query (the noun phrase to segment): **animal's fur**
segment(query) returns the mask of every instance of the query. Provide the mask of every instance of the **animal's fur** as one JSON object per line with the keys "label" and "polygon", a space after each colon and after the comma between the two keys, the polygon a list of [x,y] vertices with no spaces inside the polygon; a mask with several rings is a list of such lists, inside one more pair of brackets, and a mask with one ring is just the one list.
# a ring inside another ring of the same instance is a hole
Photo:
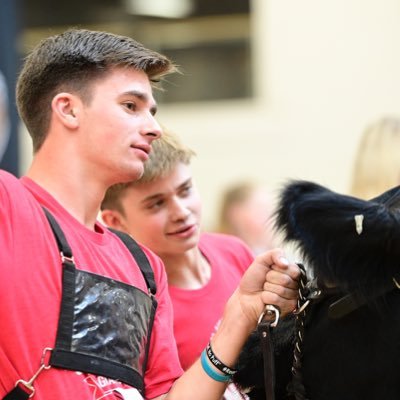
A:
{"label": "animal's fur", "polygon": [[[400,187],[395,188],[372,200],[366,201],[336,193],[314,183],[302,181],[295,181],[288,184],[281,193],[276,220],[277,228],[283,231],[286,240],[295,242],[303,257],[304,264],[310,268],[321,286],[335,287],[335,294],[325,296],[308,309],[303,345],[302,370],[307,399],[314,400],[391,400],[400,399],[400,386],[398,382],[400,366],[400,292],[394,285],[391,278],[400,276]],[[262,356],[257,335],[253,334],[246,345],[239,360],[239,371],[235,379],[240,386],[253,388],[249,396],[255,400],[265,399],[263,383]],[[276,353],[276,400],[286,399],[286,387],[290,380],[294,335],[293,317],[277,327],[274,333]],[[339,319],[333,319],[328,316],[328,308],[333,302],[349,292],[358,294],[367,300],[367,304]],[[362,233],[357,234],[354,215],[364,215]]]}
{"label": "animal's fur", "polygon": [[[367,292],[373,291],[386,284],[391,277],[399,273],[400,249],[400,188],[395,188],[372,200],[366,201],[336,193],[314,183],[297,181],[290,184],[283,190],[280,199],[276,223],[278,229],[283,231],[287,240],[295,242],[303,255],[305,264],[312,268],[319,280],[350,290],[367,289]],[[356,232],[355,215],[364,215],[362,234]]]}

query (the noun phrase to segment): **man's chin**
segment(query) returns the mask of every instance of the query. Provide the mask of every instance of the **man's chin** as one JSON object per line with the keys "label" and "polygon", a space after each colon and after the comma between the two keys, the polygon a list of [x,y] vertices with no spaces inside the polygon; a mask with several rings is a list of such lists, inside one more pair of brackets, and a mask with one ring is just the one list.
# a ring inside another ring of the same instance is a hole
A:
{"label": "man's chin", "polygon": [[142,177],[144,172],[144,168],[142,164],[142,167],[133,169],[131,167],[130,169],[126,171],[126,173],[121,176],[119,183],[126,183],[138,181]]}

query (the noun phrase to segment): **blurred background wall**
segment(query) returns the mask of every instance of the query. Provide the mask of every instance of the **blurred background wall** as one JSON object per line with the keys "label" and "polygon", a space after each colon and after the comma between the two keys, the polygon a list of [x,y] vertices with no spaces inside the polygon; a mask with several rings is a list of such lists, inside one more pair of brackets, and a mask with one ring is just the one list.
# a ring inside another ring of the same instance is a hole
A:
{"label": "blurred background wall", "polygon": [[[371,121],[383,115],[400,115],[400,23],[400,2],[396,0],[339,0],[324,2],[317,0],[284,0],[218,1],[198,0],[195,6],[189,1],[180,0],[182,17],[155,16],[132,2],[87,1],[84,8],[78,1],[68,1],[30,0],[25,6],[25,26],[18,41],[21,56],[42,37],[75,26],[107,30],[131,36],[150,47],[164,52],[181,64],[184,74],[170,80],[166,93],[157,94],[160,104],[158,117],[160,122],[180,135],[197,153],[192,168],[204,201],[205,228],[213,226],[222,187],[237,180],[254,179],[276,191],[290,178],[314,180],[340,192],[348,192],[355,151],[363,129]],[[30,160],[32,147],[22,125],[20,131],[20,174],[24,172]],[[156,6],[160,7],[168,0],[160,0]]]}

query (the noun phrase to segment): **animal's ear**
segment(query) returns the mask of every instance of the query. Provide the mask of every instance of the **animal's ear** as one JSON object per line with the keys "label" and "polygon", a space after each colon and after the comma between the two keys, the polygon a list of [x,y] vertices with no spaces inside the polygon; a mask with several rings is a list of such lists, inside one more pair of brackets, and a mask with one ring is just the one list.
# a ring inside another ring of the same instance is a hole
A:
{"label": "animal's ear", "polygon": [[373,200],[367,201],[334,192],[322,186],[306,181],[291,181],[281,191],[277,209],[276,227],[283,232],[286,239],[295,243],[303,255],[305,264],[312,267],[316,276],[328,283],[339,285],[347,289],[368,291],[372,288],[378,290],[392,281],[392,277],[400,275],[400,211],[398,207],[400,200],[400,189],[394,189]]}
{"label": "animal's ear", "polygon": [[379,203],[385,205],[388,209],[393,210],[400,208],[400,186],[397,186],[393,188],[388,190],[382,194],[370,200],[372,202]]}

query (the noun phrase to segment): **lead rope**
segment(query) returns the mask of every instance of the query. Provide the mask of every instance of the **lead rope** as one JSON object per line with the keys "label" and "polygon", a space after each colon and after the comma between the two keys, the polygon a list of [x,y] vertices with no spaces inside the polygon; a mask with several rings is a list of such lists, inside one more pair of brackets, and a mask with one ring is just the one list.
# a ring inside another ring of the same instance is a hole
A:
{"label": "lead rope", "polygon": [[264,381],[266,400],[275,400],[275,375],[274,356],[274,352],[271,334],[271,329],[277,326],[280,316],[280,312],[278,308],[272,305],[266,305],[264,310],[259,319],[257,329],[260,335],[261,345],[263,353]]}
{"label": "lead rope", "polygon": [[301,369],[302,365],[302,353],[304,334],[304,326],[306,314],[306,309],[310,302],[308,295],[309,291],[307,285],[308,281],[305,269],[302,264],[298,264],[301,271],[299,286],[299,295],[297,305],[297,309],[293,312],[296,316],[295,325],[296,337],[293,355],[292,374],[292,379],[287,388],[289,396],[294,396],[295,400],[307,400],[305,389],[303,382],[303,378]]}

